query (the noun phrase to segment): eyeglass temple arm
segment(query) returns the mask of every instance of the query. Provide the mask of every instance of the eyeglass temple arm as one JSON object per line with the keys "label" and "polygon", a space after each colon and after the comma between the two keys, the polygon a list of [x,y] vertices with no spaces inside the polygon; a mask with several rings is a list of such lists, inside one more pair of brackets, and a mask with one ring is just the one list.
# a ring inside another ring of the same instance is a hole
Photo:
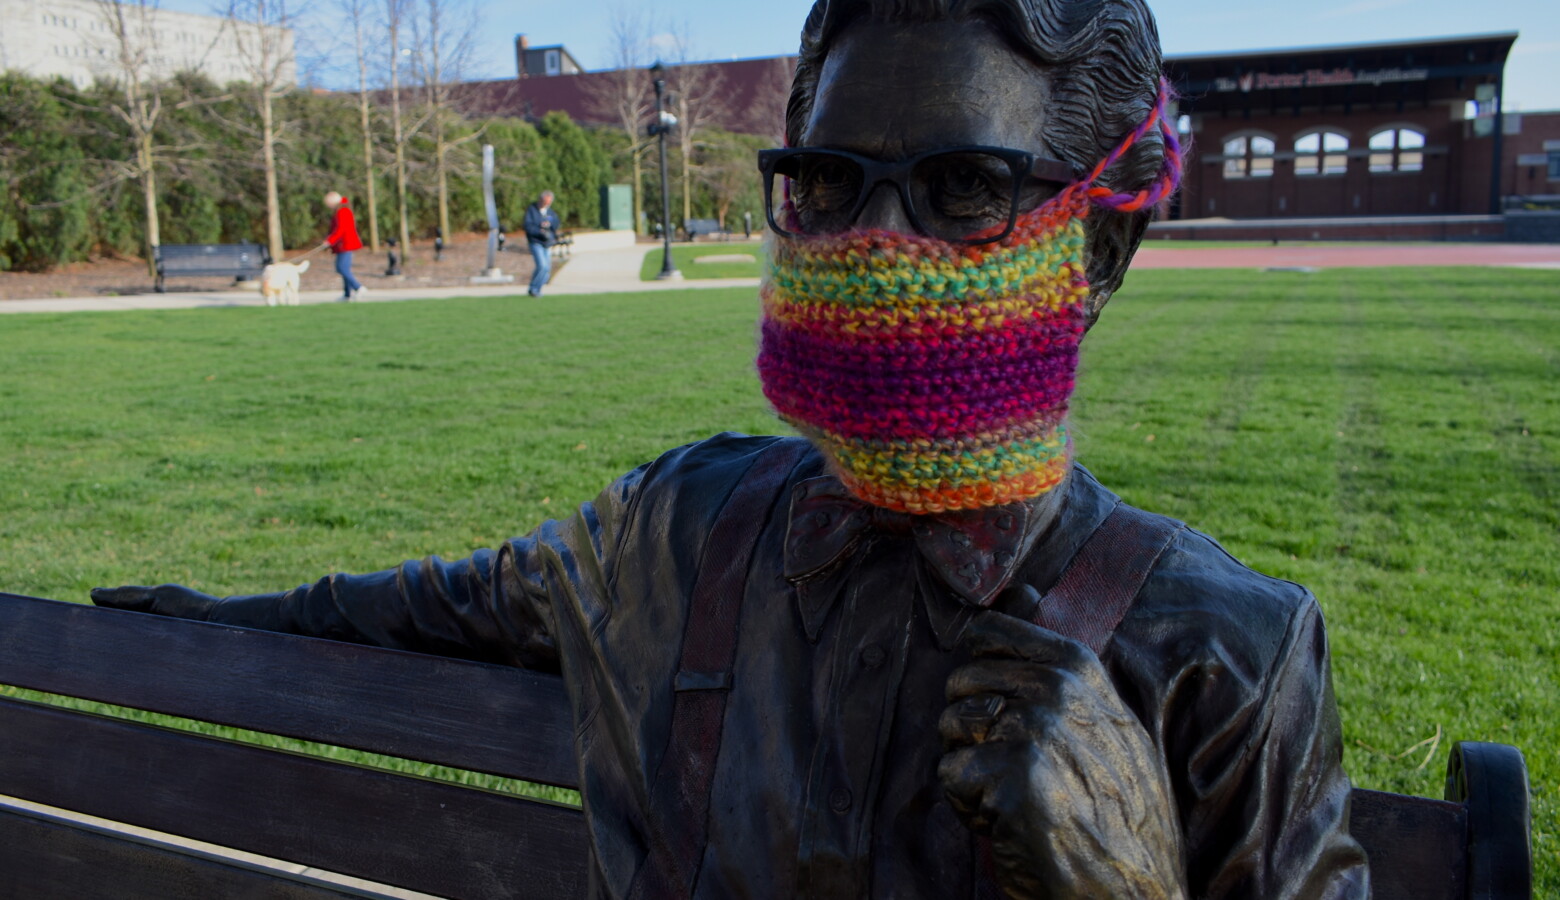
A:
{"label": "eyeglass temple arm", "polygon": [[1035,159],[1029,170],[1029,175],[1034,178],[1066,185],[1080,180],[1085,176],[1085,171],[1082,167],[1059,160],[1040,157]]}

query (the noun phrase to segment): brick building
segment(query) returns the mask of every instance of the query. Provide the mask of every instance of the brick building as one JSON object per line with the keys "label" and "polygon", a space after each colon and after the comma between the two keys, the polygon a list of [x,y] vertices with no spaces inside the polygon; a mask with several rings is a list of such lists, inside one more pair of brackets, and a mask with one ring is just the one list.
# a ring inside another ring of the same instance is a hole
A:
{"label": "brick building", "polygon": [[[1512,209],[1560,207],[1560,112],[1508,113],[1501,110],[1506,60],[1518,36],[1515,32],[1407,41],[1167,57],[1166,69],[1179,94],[1178,119],[1192,146],[1184,188],[1154,228],[1165,237],[1307,237],[1494,238],[1505,234],[1502,215]],[[482,112],[537,118],[556,108],[585,123],[611,120],[598,96],[614,72],[570,73],[572,59],[560,47],[534,48],[517,39],[518,79],[467,84]],[[725,128],[777,135],[795,57],[695,64],[719,73],[730,110]],[[565,64],[538,66],[541,51],[555,52]]]}
{"label": "brick building", "polygon": [[1516,33],[1427,41],[1175,57],[1167,65],[1181,96],[1182,127],[1193,134],[1194,152],[1182,198],[1171,218],[1246,218],[1477,214],[1500,211],[1499,191],[1491,191],[1492,161],[1504,136],[1496,109],[1505,62]]}

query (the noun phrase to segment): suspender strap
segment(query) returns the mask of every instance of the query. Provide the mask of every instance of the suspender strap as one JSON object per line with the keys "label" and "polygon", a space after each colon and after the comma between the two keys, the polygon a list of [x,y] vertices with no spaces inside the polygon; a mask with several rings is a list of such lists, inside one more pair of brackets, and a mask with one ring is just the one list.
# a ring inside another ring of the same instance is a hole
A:
{"label": "suspender strap", "polygon": [[722,738],[724,716],[737,647],[739,619],[751,560],[769,509],[810,446],[802,440],[787,440],[766,450],[738,483],[722,509],[705,544],[689,610],[676,682],[671,734],[651,791],[648,828],[651,838],[650,852],[629,890],[630,900],[674,900],[691,896],[706,844],[711,789]]}
{"label": "suspender strap", "polygon": [[1039,605],[1033,619],[1034,623],[1087,645],[1096,654],[1101,652],[1165,549],[1186,525],[1119,503],[1088,538]]}
{"label": "suspender strap", "polygon": [[[1162,516],[1154,515],[1119,502],[1083,544],[1032,615],[1034,623],[1087,645],[1096,655],[1101,652],[1145,582],[1157,561],[1185,525]],[[977,869],[975,892],[977,900],[996,900],[1004,895],[997,882],[993,851],[989,837],[976,837]]]}

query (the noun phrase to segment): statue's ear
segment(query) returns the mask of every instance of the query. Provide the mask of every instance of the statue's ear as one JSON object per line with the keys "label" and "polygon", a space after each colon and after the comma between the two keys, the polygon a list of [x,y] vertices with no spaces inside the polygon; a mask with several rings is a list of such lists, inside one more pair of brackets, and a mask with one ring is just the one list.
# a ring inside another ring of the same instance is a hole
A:
{"label": "statue's ear", "polygon": [[1089,255],[1088,274],[1090,293],[1086,306],[1086,327],[1092,327],[1106,304],[1122,283],[1131,261],[1140,244],[1151,218],[1151,213],[1125,214],[1097,208],[1089,218]]}

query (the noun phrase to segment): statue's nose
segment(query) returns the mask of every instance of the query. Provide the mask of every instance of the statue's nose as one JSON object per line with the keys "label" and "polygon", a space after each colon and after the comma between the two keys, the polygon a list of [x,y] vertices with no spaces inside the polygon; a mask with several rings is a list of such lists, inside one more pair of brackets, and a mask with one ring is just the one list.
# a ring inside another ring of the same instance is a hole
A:
{"label": "statue's nose", "polygon": [[899,192],[893,184],[885,181],[880,183],[873,188],[864,207],[855,224],[856,228],[860,230],[876,229],[901,233],[911,233],[914,228]]}

